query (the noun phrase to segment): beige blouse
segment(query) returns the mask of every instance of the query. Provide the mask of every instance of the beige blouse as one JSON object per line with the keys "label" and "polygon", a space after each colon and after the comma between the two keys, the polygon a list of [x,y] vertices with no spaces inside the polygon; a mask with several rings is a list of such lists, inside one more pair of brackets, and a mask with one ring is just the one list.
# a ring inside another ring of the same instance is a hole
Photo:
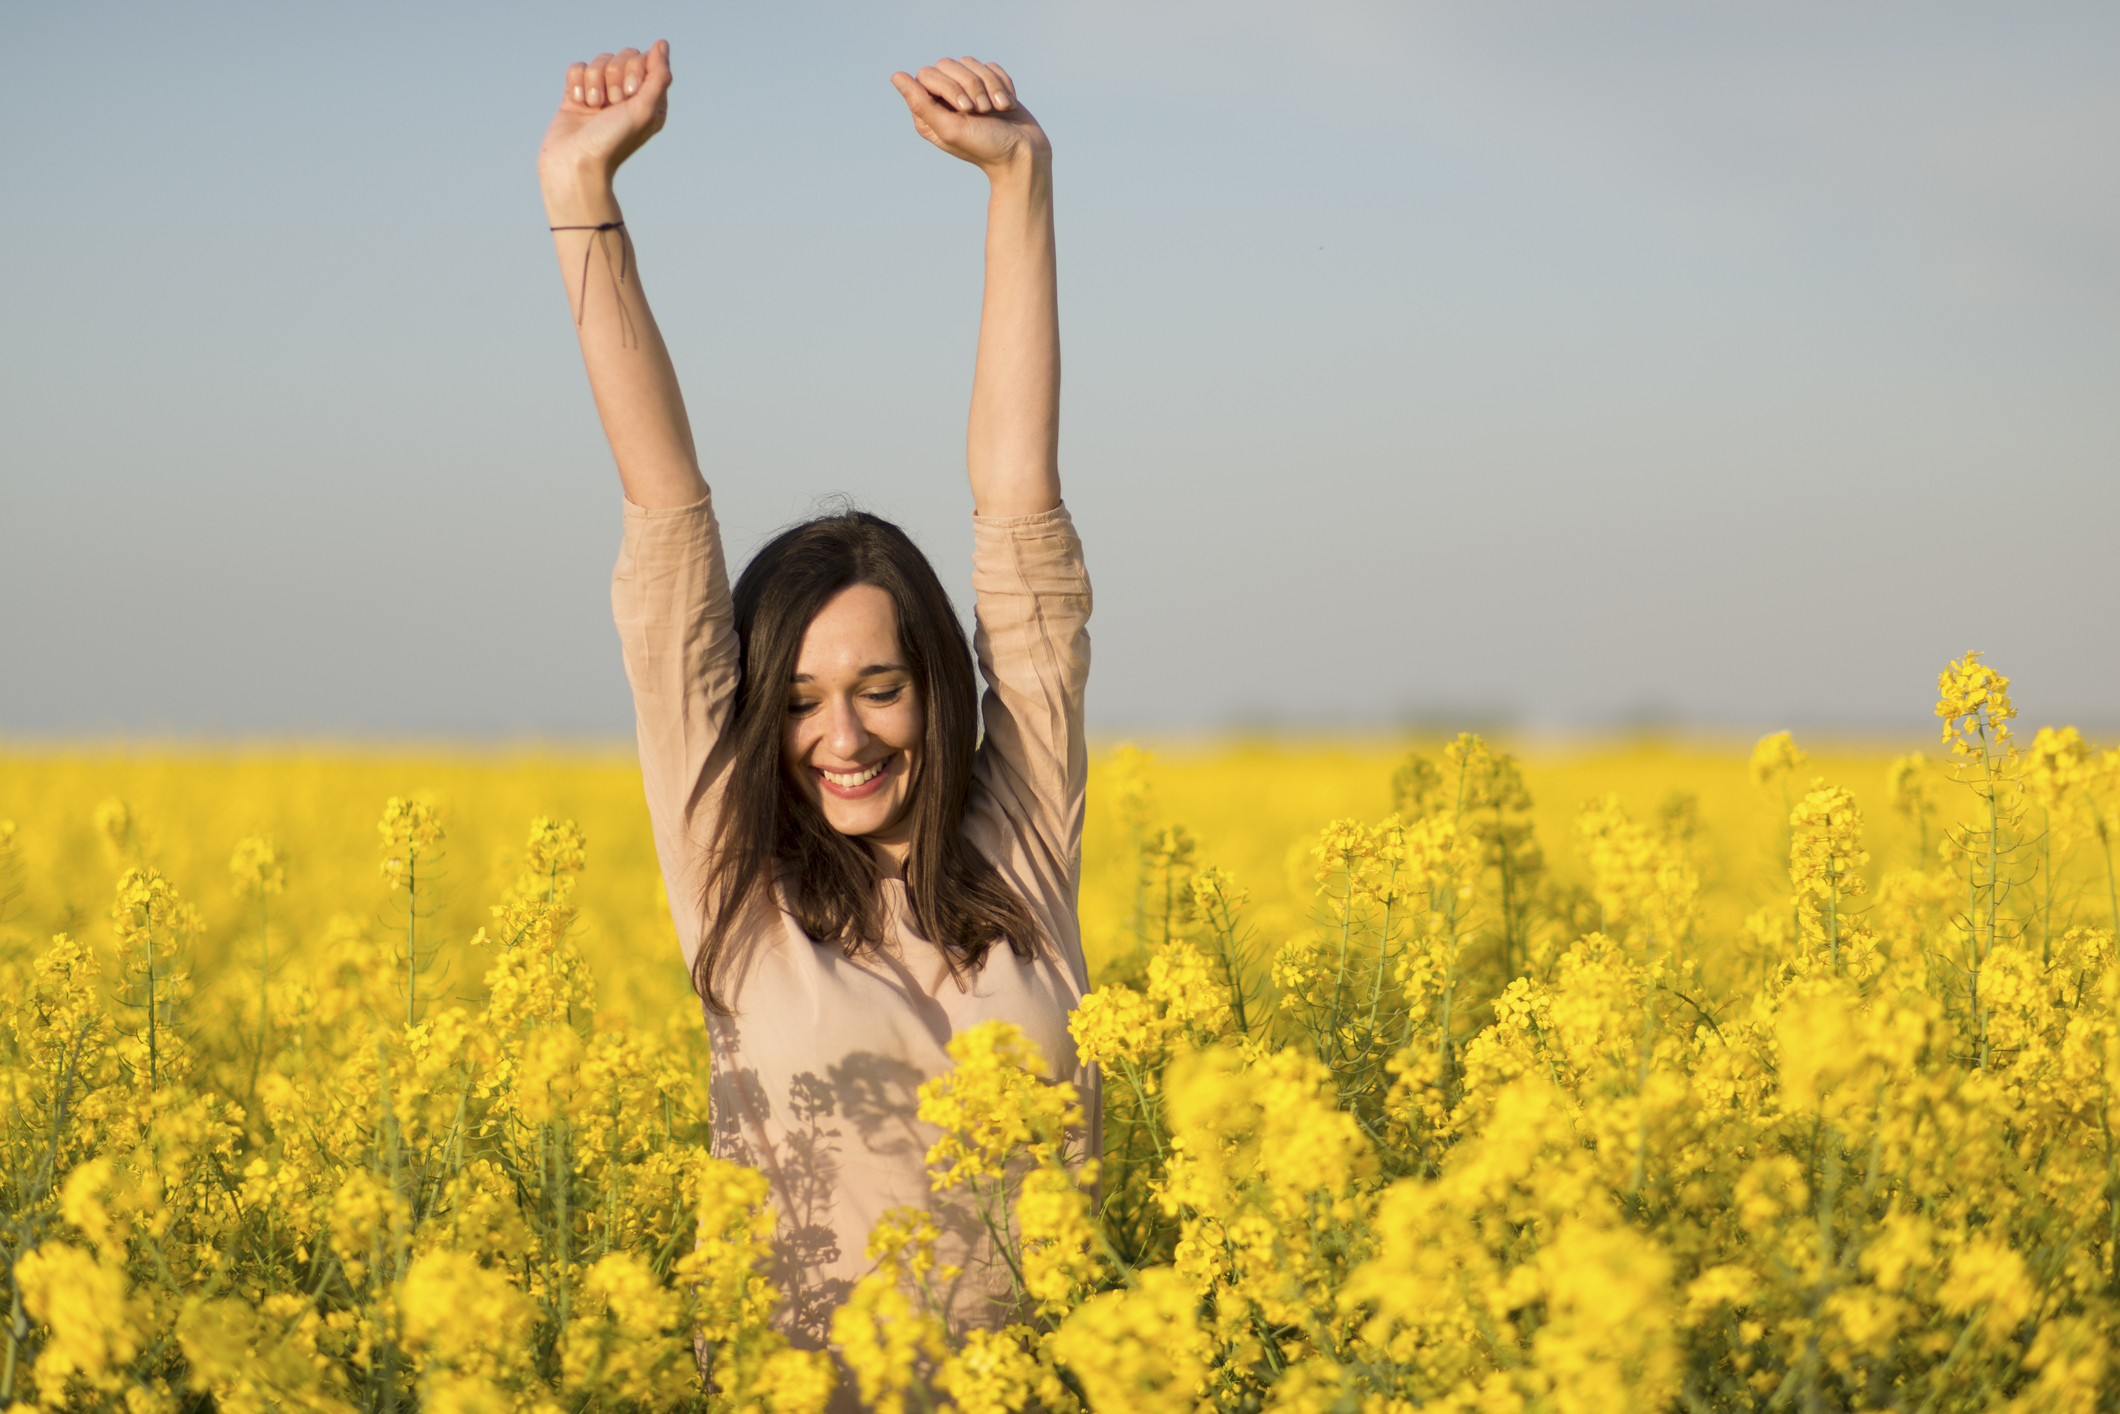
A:
{"label": "beige blouse", "polygon": [[[902,882],[886,882],[896,935],[858,959],[812,941],[787,913],[732,945],[721,988],[734,1016],[709,1015],[714,1152],[767,1173],[780,1222],[776,1248],[786,1330],[802,1346],[823,1346],[832,1312],[871,1265],[863,1254],[868,1232],[881,1212],[900,1205],[933,1209],[943,1235],[937,1258],[966,1272],[951,1297],[953,1324],[990,1325],[1003,1314],[989,1298],[1009,1285],[974,1214],[930,1192],[923,1158],[937,1131],[916,1119],[916,1087],[950,1067],[944,1048],[957,1031],[996,1017],[1019,1025],[1097,1115],[1097,1076],[1078,1063],[1066,1021],[1088,986],[1075,911],[1087,756],[1082,731],[1091,593],[1079,541],[1065,507],[1032,516],[974,519],[975,649],[984,680],[983,731],[963,830],[1025,900],[1046,938],[1030,960],[996,944],[975,974],[953,980],[940,949],[916,933]],[[723,548],[710,498],[685,508],[653,510],[626,503],[625,535],[613,579],[613,607],[635,703],[643,778],[661,869],[688,967],[702,940],[702,859],[733,760],[724,734],[738,678],[739,652]]]}

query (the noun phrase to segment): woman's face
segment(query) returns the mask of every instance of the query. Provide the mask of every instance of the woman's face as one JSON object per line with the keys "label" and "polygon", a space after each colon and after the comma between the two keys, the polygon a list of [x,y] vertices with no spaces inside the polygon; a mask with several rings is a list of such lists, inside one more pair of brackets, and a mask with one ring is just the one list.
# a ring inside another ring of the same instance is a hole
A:
{"label": "woman's face", "polygon": [[885,591],[870,584],[847,586],[824,605],[806,629],[788,694],[782,761],[796,787],[815,801],[833,830],[868,840],[893,862],[902,864],[909,841],[912,791],[924,725],[923,706],[899,645],[893,601]]}

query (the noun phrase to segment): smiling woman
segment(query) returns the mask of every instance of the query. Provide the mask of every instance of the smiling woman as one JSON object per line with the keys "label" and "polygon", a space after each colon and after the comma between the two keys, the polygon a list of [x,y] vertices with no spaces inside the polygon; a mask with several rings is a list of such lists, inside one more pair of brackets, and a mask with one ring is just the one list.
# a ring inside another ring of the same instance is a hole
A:
{"label": "smiling woman", "polygon": [[887,592],[872,584],[856,583],[836,593],[808,624],[793,678],[782,758],[798,788],[809,791],[831,827],[840,834],[864,838],[902,868],[909,837],[910,780],[918,766],[923,706],[898,643],[896,606]]}
{"label": "smiling woman", "polygon": [[667,44],[574,64],[540,156],[540,175],[593,393],[624,485],[626,529],[611,592],[636,710],[645,791],[672,910],[712,1039],[715,1152],[762,1169],[773,1187],[783,1325],[797,1342],[822,1347],[830,1315],[869,1268],[865,1237],[889,1209],[924,1208],[934,1216],[950,1318],[962,1329],[1016,1320],[1011,1273],[961,1194],[931,1192],[924,1159],[937,1132],[917,1118],[917,1087],[948,1069],[951,1039],[987,1020],[1013,1022],[1084,1100],[1086,1153],[1097,1144],[1097,1076],[1079,1062],[1066,1022],[1087,987],[1076,909],[1086,757],[1082,729],[1090,592],[1079,541],[1060,499],[1057,460],[1059,365],[1049,143],[1000,66],[966,58],[892,76],[920,135],[990,180],[985,293],[966,453],[973,497],[977,661],[933,567],[898,527],[858,511],[805,522],[773,539],[730,588],[718,526],[674,370],[641,287],[639,263],[611,185],[618,166],[664,125],[671,77]]}

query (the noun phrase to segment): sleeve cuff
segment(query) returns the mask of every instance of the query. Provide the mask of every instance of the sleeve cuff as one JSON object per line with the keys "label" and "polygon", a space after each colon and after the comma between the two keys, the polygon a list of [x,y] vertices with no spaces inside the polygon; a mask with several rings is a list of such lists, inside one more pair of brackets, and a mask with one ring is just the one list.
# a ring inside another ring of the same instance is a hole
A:
{"label": "sleeve cuff", "polygon": [[645,507],[622,497],[624,516],[627,522],[680,518],[694,516],[711,509],[713,496],[710,491],[697,501],[682,506],[653,508]]}
{"label": "sleeve cuff", "polygon": [[1071,525],[1071,516],[1064,501],[1045,511],[1015,516],[983,516],[974,511],[973,519],[977,528],[998,530],[1033,529],[1054,525]]}

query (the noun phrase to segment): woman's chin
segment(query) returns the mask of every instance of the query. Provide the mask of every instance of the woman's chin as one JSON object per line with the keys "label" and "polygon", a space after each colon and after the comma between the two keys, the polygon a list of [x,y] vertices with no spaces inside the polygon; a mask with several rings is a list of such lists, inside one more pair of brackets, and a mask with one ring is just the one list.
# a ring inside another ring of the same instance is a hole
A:
{"label": "woman's chin", "polygon": [[898,822],[901,802],[893,799],[880,799],[855,803],[827,799],[822,802],[827,823],[838,833],[859,838],[867,838],[888,834]]}

